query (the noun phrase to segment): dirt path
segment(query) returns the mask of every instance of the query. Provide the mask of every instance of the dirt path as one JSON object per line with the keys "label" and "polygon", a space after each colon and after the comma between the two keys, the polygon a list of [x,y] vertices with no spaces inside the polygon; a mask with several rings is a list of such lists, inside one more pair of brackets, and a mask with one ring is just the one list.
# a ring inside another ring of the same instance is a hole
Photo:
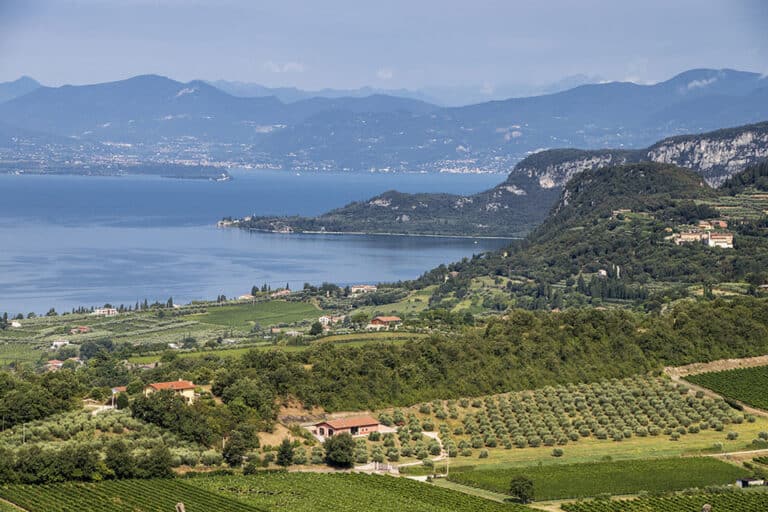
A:
{"label": "dirt path", "polygon": [[9,501],[2,498],[0,498],[0,502],[4,503],[5,504],[14,509],[22,511],[27,512],[27,510]]}

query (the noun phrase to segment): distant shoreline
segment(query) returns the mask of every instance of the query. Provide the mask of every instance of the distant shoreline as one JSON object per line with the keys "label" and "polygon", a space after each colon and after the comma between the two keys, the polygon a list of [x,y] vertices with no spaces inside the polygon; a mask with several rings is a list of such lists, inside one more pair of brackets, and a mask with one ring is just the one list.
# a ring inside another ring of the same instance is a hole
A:
{"label": "distant shoreline", "polygon": [[335,231],[312,231],[290,232],[284,232],[255,228],[239,228],[235,226],[228,226],[225,228],[245,229],[248,231],[273,234],[294,235],[308,234],[311,235],[344,235],[367,236],[388,236],[411,237],[451,238],[460,239],[506,240],[520,240],[524,237],[487,236],[455,235],[428,234],[408,233],[380,232],[371,232],[349,231],[345,232]]}

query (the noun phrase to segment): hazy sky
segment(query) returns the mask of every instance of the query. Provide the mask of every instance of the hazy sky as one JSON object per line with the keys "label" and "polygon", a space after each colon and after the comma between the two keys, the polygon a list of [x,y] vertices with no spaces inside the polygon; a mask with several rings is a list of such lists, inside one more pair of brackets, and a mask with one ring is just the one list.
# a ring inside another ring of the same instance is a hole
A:
{"label": "hazy sky", "polygon": [[723,67],[768,72],[768,0],[541,0],[537,1],[449,0],[205,0],[0,0],[0,82],[26,74],[50,85],[116,80],[138,74],[155,73],[186,81],[194,78],[250,81],[271,85],[295,85],[303,88],[376,86],[385,88],[518,83],[547,83],[578,72],[616,80],[657,81],[693,67]]}

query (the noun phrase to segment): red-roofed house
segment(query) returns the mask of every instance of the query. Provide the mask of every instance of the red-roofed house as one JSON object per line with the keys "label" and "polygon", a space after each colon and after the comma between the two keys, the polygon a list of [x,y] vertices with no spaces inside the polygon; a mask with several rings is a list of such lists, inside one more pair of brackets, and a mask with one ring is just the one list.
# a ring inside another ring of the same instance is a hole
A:
{"label": "red-roofed house", "polygon": [[402,322],[401,318],[396,316],[378,316],[373,318],[366,328],[378,330],[382,328],[388,328],[393,326],[395,327]]}
{"label": "red-roofed house", "polygon": [[357,417],[349,417],[323,421],[314,425],[314,434],[323,437],[329,437],[343,433],[348,433],[354,436],[359,435],[365,435],[379,430],[379,421],[370,416],[359,416]]}
{"label": "red-roofed house", "polygon": [[177,381],[154,383],[147,385],[144,389],[144,395],[148,396],[155,392],[165,390],[172,390],[177,395],[182,397],[189,404],[193,403],[195,399],[195,385],[190,381],[180,379]]}
{"label": "red-roofed house", "polygon": [[55,360],[48,360],[45,366],[48,371],[55,371],[62,368],[63,364],[63,361],[57,360],[53,359]]}

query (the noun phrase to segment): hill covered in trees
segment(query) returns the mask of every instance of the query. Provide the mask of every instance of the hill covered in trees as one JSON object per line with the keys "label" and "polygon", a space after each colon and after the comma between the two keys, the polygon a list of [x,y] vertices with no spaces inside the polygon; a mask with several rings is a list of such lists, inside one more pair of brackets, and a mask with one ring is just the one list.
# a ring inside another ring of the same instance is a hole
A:
{"label": "hill covered in trees", "polygon": [[[765,282],[768,262],[768,220],[760,211],[755,218],[739,218],[739,210],[719,205],[731,189],[721,191],[710,187],[697,173],[678,167],[647,162],[584,171],[569,182],[547,220],[523,240],[514,243],[504,250],[496,251],[432,270],[410,285],[417,288],[438,284],[432,303],[452,294],[461,295],[472,279],[481,276],[494,276],[511,280],[507,287],[516,306],[534,309],[580,305],[614,299],[645,302],[647,307],[659,307],[665,296],[688,293],[684,288],[695,285],[709,287],[717,283],[746,282],[755,287]],[[725,218],[734,237],[734,249],[724,249],[700,243],[675,244],[672,238],[676,233],[698,230],[699,221]],[[733,179],[740,183],[759,180],[761,165],[747,169]],[[449,272],[456,272],[454,279],[445,280]]]}

